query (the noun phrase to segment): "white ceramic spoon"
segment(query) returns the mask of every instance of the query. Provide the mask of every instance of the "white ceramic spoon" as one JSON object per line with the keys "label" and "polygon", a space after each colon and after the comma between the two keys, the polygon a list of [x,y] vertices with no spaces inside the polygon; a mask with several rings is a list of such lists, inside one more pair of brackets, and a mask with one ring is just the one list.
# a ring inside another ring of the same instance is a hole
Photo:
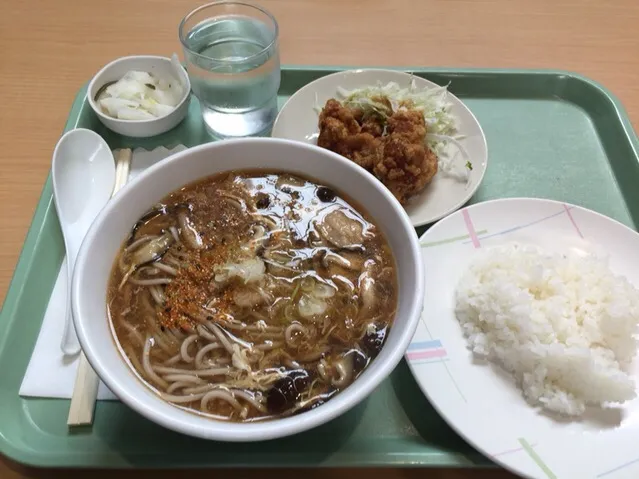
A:
{"label": "white ceramic spoon", "polygon": [[55,204],[65,243],[68,277],[68,285],[65,318],[65,326],[61,344],[62,352],[67,355],[74,355],[80,352],[80,347],[71,318],[70,298],[71,294],[71,282],[76,258],[82,242],[89,228],[98,214],[108,201],[113,191],[116,175],[113,154],[105,141],[95,132],[85,129],[74,129],[63,135],[56,146],[53,154],[52,169],[52,176]]}

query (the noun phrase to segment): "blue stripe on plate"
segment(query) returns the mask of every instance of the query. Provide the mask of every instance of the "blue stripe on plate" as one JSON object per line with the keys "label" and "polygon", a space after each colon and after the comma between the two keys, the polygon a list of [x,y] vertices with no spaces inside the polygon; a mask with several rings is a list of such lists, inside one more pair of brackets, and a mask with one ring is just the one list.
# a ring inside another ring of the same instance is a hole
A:
{"label": "blue stripe on plate", "polygon": [[409,345],[408,350],[408,351],[412,351],[422,349],[428,349],[442,347],[442,344],[440,340],[429,340],[431,341],[426,341],[414,342]]}

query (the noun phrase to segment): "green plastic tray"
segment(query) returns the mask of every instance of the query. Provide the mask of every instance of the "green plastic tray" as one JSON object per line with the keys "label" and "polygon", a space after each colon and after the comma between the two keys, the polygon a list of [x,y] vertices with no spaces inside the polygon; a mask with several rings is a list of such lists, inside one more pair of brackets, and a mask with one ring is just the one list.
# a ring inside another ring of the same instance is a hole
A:
{"label": "green plastic tray", "polygon": [[[493,465],[464,442],[442,420],[421,393],[404,363],[364,402],[333,422],[295,437],[258,444],[226,444],[193,439],[158,427],[117,402],[99,402],[93,428],[68,430],[66,423],[69,400],[21,399],[18,393],[64,253],[63,243],[53,203],[50,177],[45,185],[1,313],[0,322],[0,452],[18,462],[35,466],[58,467],[119,467],[312,466],[436,466],[478,467]],[[635,229],[639,224],[639,142],[621,105],[606,89],[580,76],[564,72],[414,69],[414,73],[440,84],[450,83],[450,90],[465,101],[483,126],[489,149],[489,166],[484,182],[471,202],[514,196],[544,197],[577,204],[596,210]],[[104,137],[112,147],[170,147],[179,143],[192,146],[209,140],[200,119],[199,104],[194,98],[187,119],[173,131],[159,138],[140,140],[121,137],[104,129],[85,101],[86,87],[77,94],[64,131],[77,127],[93,129]],[[293,68],[283,68],[280,103],[306,83],[340,68]]]}

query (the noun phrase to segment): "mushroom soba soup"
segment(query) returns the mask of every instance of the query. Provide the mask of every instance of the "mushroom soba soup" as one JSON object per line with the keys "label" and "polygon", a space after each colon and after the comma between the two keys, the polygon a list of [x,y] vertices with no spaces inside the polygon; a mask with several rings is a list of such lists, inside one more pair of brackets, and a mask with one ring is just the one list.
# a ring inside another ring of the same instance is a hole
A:
{"label": "mushroom soba soup", "polygon": [[295,414],[317,407],[353,383],[381,349],[393,321],[397,305],[397,283],[394,258],[385,237],[364,210],[341,193],[309,179],[278,172],[247,170],[216,175],[186,186],[166,197],[138,220],[118,254],[109,280],[108,311],[119,346],[139,378],[165,400],[181,408],[220,419],[235,421],[255,421]]}

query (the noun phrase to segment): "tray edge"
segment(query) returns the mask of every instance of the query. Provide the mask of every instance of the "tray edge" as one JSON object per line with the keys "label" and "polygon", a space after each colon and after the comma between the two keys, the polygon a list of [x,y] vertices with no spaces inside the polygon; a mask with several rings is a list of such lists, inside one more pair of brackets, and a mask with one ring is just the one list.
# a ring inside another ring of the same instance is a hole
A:
{"label": "tray edge", "polygon": [[[616,117],[621,123],[635,157],[639,159],[639,140],[626,110],[616,95],[602,84],[582,74],[570,71],[554,69],[517,69],[483,68],[411,67],[317,65],[288,65],[282,65],[283,70],[328,72],[338,70],[374,68],[408,71],[417,73],[492,74],[496,75],[535,74],[562,76],[584,83],[608,100],[614,108]],[[25,278],[29,276],[33,267],[34,247],[49,209],[53,204],[51,177],[49,172],[39,198],[10,282],[0,313],[0,349],[6,344],[7,338],[4,334],[15,321],[15,312],[22,296]],[[86,465],[64,466],[55,459],[47,461],[34,461],[24,457],[27,453],[18,447],[0,431],[0,454],[17,463],[30,467],[71,467],[86,468]],[[78,119],[85,97],[86,82],[80,88],[76,94],[62,132],[66,132],[76,127]],[[361,465],[341,459],[335,464],[320,464],[319,467],[353,467],[390,466],[421,467],[422,463],[394,461],[387,462],[369,461]],[[489,466],[473,464],[466,456],[460,457],[459,453],[449,453],[449,460],[436,464],[429,464],[424,467],[469,467],[480,468]],[[104,466],[94,466],[99,469]]]}

